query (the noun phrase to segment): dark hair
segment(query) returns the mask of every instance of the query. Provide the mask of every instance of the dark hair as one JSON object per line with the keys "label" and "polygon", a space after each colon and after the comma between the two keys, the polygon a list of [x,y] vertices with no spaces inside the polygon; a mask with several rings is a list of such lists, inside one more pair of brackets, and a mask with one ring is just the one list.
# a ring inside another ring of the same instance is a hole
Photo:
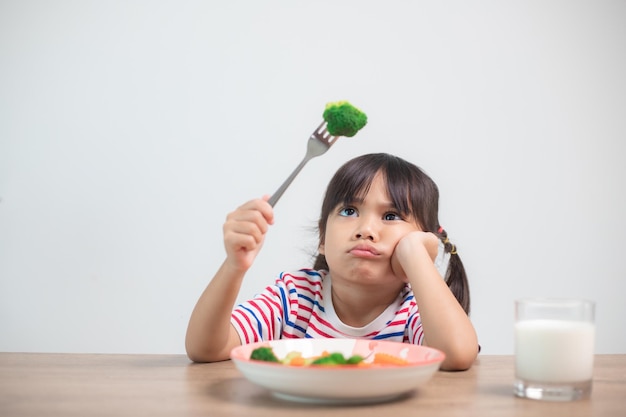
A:
{"label": "dark hair", "polygon": [[[445,279],[450,289],[466,313],[469,314],[470,308],[469,286],[464,266],[454,247],[447,238],[447,232],[439,225],[438,214],[439,190],[434,181],[417,166],[398,157],[384,153],[377,153],[359,156],[345,163],[335,174],[328,185],[322,205],[318,226],[320,244],[324,243],[327,219],[334,208],[340,204],[349,204],[357,198],[367,193],[374,177],[378,172],[382,173],[385,179],[389,195],[394,205],[404,217],[412,217],[424,231],[433,233],[444,243],[445,251],[451,254],[448,268]],[[318,253],[314,265],[314,270],[329,269],[324,255]]]}

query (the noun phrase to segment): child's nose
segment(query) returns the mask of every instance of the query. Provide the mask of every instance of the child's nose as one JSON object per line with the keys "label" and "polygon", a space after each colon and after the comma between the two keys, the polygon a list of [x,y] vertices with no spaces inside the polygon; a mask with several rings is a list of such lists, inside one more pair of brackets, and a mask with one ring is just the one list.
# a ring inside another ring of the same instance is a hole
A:
{"label": "child's nose", "polygon": [[358,225],[357,229],[355,233],[355,238],[360,239],[365,239],[373,241],[377,240],[377,234],[372,220],[368,220],[366,217],[362,217]]}

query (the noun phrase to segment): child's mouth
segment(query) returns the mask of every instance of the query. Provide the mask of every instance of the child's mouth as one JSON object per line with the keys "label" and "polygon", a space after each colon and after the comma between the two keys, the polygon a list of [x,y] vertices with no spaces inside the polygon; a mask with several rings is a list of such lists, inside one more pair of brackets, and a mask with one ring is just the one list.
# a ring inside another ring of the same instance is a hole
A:
{"label": "child's mouth", "polygon": [[357,257],[371,258],[379,255],[379,252],[375,250],[372,246],[366,245],[357,245],[350,250],[349,253]]}

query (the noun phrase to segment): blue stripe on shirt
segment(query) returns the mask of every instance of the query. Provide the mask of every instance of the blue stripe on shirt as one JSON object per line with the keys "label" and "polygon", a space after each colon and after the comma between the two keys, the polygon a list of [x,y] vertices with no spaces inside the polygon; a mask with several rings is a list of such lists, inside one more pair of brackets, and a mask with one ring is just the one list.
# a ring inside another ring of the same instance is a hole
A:
{"label": "blue stripe on shirt", "polygon": [[404,336],[404,331],[399,331],[401,332],[387,333],[383,334],[379,334],[373,337],[373,339],[378,340],[380,340],[395,337]]}
{"label": "blue stripe on shirt", "polygon": [[242,308],[249,312],[252,317],[256,320],[257,326],[257,331],[260,336],[261,334],[261,339],[263,339],[262,324],[261,320],[258,318],[254,311],[249,308],[245,306],[241,305]]}
{"label": "blue stripe on shirt", "polygon": [[324,306],[319,303],[319,301],[315,300],[310,297],[303,294],[298,294],[298,298],[303,299],[309,302],[312,306],[312,308],[316,306],[318,307],[318,308],[321,312],[325,312]]}
{"label": "blue stripe on shirt", "polygon": [[[285,317],[285,327],[290,327],[304,333],[305,329],[300,326],[297,326],[295,322],[294,322],[289,319],[290,315],[289,313],[290,311],[288,304],[288,299],[285,294],[284,287],[279,287],[281,302],[283,313]],[[288,292],[296,292],[293,289]]]}

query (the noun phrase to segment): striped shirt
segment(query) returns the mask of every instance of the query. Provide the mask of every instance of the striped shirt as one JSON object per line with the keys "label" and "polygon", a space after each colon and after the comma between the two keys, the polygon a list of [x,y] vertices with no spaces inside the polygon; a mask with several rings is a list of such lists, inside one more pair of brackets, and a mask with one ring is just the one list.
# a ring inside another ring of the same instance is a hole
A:
{"label": "striped shirt", "polygon": [[331,276],[325,271],[317,271],[309,269],[303,269],[298,271],[281,273],[275,283],[253,298],[235,307],[231,315],[231,322],[236,329],[243,344],[269,340],[295,338],[349,338],[378,339],[417,344],[421,344],[423,340],[423,332],[419,311],[412,292],[408,283],[401,291],[394,303],[388,306],[379,316],[366,326],[357,328],[346,325],[338,318],[333,307],[331,295]]}

